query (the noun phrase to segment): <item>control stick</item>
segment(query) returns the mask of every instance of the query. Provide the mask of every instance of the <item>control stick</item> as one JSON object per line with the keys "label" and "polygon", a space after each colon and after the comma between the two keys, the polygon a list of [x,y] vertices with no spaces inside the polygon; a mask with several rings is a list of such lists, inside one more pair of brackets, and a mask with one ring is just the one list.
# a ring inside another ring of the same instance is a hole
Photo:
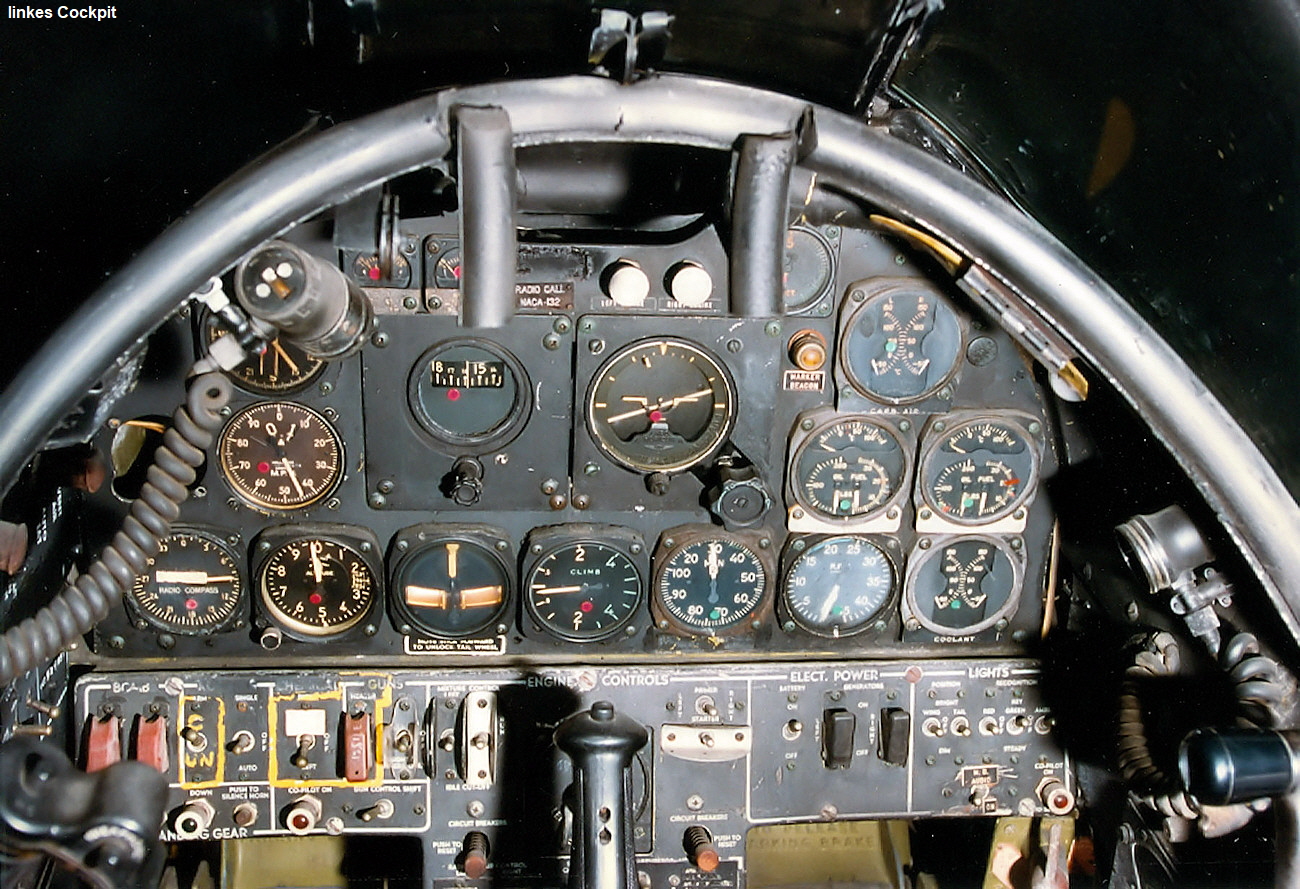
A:
{"label": "control stick", "polygon": [[632,827],[631,765],[636,753],[648,741],[648,732],[642,725],[625,715],[616,713],[612,702],[602,701],[568,718],[557,728],[554,737],[557,747],[571,758],[574,768],[575,827],[569,874],[570,889],[633,889],[637,885]]}

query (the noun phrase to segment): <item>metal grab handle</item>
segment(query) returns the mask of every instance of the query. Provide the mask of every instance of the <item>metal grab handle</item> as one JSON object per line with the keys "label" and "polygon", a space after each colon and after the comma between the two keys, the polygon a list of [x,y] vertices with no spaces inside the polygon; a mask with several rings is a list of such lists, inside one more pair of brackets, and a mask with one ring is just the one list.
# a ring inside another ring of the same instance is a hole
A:
{"label": "metal grab handle", "polygon": [[646,728],[628,716],[616,713],[612,702],[601,701],[565,720],[557,729],[554,736],[555,744],[573,760],[577,822],[571,856],[569,883],[570,889],[633,889],[637,885],[632,827],[631,765],[637,751],[645,745],[649,736]]}

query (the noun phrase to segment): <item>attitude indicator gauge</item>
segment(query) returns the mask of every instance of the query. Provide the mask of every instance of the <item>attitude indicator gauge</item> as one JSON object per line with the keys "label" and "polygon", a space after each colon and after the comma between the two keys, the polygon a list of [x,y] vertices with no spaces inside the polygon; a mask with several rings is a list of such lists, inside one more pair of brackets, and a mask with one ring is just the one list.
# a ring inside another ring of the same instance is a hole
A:
{"label": "attitude indicator gauge", "polygon": [[[1037,443],[1019,423],[1000,417],[977,417],[947,428],[927,445],[921,463],[919,487],[923,504],[945,522],[965,526],[988,525],[1013,515],[1027,502],[1036,485],[1039,469],[1039,449]],[[1023,514],[1018,525],[1023,528]]]}
{"label": "attitude indicator gauge", "polygon": [[258,590],[261,604],[268,616],[293,637],[310,640],[336,636],[353,628],[367,616],[376,600],[377,584],[374,572],[361,552],[348,543],[324,537],[309,536],[291,539],[275,547],[262,563],[258,572]]}
{"label": "attitude indicator gauge", "polygon": [[306,507],[328,497],[342,477],[342,445],[336,432],[322,415],[305,406],[290,402],[266,402],[249,406],[235,414],[222,431],[218,446],[220,471],[234,492],[252,506],[269,511],[287,511]]}
{"label": "attitude indicator gauge", "polygon": [[732,427],[736,404],[735,387],[724,366],[700,346],[682,339],[657,338],[633,343],[613,355],[598,371],[588,392],[586,411],[588,429],[601,450],[617,463],[640,472],[677,472],[705,461],[721,447]]}
{"label": "attitude indicator gauge", "polygon": [[955,370],[963,348],[961,325],[956,313],[940,295],[918,283],[890,287],[871,296],[854,309],[851,301],[838,345],[841,365],[849,382],[860,394],[879,402],[897,404],[915,402],[932,395],[947,382]]}
{"label": "attitude indicator gauge", "polygon": [[206,635],[226,628],[235,616],[243,599],[244,584],[238,558],[218,536],[199,530],[187,529],[175,531],[161,542],[157,554],[148,560],[144,572],[138,575],[126,598],[130,610],[143,623],[175,635]]}
{"label": "attitude indicator gauge", "polygon": [[695,530],[676,529],[666,532],[655,559],[652,611],[660,629],[686,636],[717,636],[752,630],[768,606],[767,593],[772,570],[754,535],[737,533],[727,534],[707,525]]}
{"label": "attitude indicator gauge", "polygon": [[505,539],[503,532],[449,529],[416,535],[418,542],[402,557],[393,573],[390,596],[394,619],[402,633],[416,632],[439,638],[461,638],[494,633],[503,620],[511,598],[513,573],[507,561],[508,553],[496,544]]}
{"label": "attitude indicator gauge", "polygon": [[571,540],[544,551],[527,573],[523,595],[529,616],[547,633],[568,641],[585,642],[609,638],[630,624],[642,600],[643,586],[641,573],[632,557],[623,549],[607,543],[593,540]]}
{"label": "attitude indicator gauge", "polygon": [[910,562],[905,588],[907,609],[918,624],[936,634],[944,636],[965,636],[989,630],[1015,612],[1022,581],[1022,566],[1006,542],[998,537],[980,535],[948,538],[916,552]]}
{"label": "attitude indicator gauge", "polygon": [[[911,464],[910,454],[895,430],[884,422],[867,416],[838,416],[812,430],[796,447],[791,461],[790,484],[795,504],[822,523],[846,525],[869,520],[890,508],[905,490],[905,480]],[[899,511],[895,505],[893,518],[897,520]]]}
{"label": "attitude indicator gauge", "polygon": [[894,564],[883,548],[864,537],[845,535],[792,541],[789,561],[784,580],[783,599],[785,607],[795,624],[814,635],[833,638],[851,635],[871,628],[893,596],[897,584]]}

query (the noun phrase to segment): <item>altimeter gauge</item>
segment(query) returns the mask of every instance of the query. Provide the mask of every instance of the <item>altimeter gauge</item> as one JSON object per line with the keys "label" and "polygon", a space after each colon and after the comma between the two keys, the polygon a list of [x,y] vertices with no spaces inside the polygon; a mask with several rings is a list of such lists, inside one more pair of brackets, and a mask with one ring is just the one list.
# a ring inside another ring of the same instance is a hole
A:
{"label": "altimeter gauge", "polygon": [[377,596],[377,580],[367,560],[360,551],[348,543],[322,536],[309,536],[287,540],[275,547],[261,564],[257,579],[260,602],[269,617],[289,634],[300,638],[315,639],[337,636],[356,626],[370,613]]}

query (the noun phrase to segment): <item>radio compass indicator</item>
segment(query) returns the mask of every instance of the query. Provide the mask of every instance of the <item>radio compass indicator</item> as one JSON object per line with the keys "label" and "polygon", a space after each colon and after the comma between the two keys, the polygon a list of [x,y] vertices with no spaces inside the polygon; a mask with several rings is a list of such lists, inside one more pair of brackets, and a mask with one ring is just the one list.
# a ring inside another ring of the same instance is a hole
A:
{"label": "radio compass indicator", "polygon": [[145,571],[138,576],[127,597],[128,607],[141,621],[161,630],[178,635],[205,635],[224,629],[234,617],[243,598],[244,583],[237,558],[225,544],[214,535],[199,530],[177,530],[161,543],[157,554],[148,561]]}

